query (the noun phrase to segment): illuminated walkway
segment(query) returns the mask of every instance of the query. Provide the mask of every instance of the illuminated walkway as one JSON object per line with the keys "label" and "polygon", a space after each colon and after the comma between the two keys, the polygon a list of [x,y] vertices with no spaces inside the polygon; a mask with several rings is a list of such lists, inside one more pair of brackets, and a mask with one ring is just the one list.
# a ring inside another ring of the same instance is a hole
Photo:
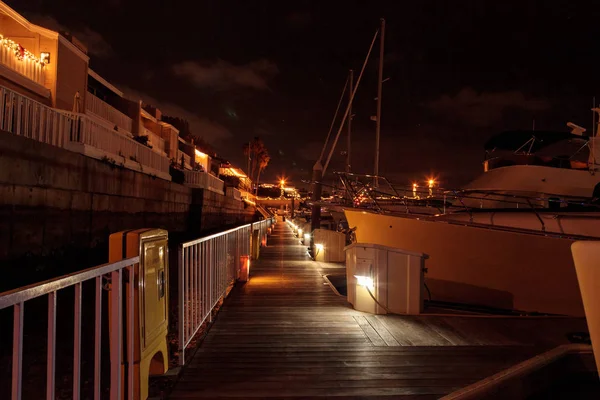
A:
{"label": "illuminated walkway", "polygon": [[[514,364],[564,340],[563,331],[550,331],[555,325],[543,320],[520,320],[516,328],[512,318],[494,319],[428,316],[411,317],[391,316],[375,316],[354,311],[343,298],[336,295],[323,279],[324,265],[308,260],[305,247],[299,245],[286,224],[278,222],[267,247],[262,249],[260,260],[252,265],[250,282],[235,288],[224,304],[212,328],[193,359],[183,372],[171,395],[171,399],[198,398],[272,398],[341,396],[347,398],[378,398],[384,396],[425,399],[434,399]],[[580,321],[570,321],[579,327]]]}

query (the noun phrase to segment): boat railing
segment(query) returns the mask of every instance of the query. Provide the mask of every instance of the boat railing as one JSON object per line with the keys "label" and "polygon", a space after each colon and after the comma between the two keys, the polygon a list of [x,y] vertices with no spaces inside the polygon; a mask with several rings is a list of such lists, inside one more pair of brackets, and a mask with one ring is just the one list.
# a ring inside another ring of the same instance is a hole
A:
{"label": "boat railing", "polygon": [[[424,188],[415,186],[411,187],[392,183],[384,177],[365,174],[336,173],[340,178],[347,206],[368,209],[380,213],[404,213],[419,216],[437,216],[463,212],[467,213],[472,224],[475,210],[506,208],[527,210],[533,213],[540,224],[541,232],[546,232],[546,225],[540,213],[547,210],[558,212],[563,211],[568,207],[577,206],[586,210],[600,211],[600,205],[591,201],[594,199],[570,198],[559,198],[554,195],[541,193],[538,197],[527,194],[518,194],[487,190],[475,191],[468,191],[435,187]],[[374,181],[380,182],[376,188]]]}

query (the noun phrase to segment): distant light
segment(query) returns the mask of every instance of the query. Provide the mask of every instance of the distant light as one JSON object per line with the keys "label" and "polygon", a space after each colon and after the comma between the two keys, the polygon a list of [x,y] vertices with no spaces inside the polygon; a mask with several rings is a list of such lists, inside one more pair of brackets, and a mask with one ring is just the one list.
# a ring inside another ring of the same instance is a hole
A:
{"label": "distant light", "polygon": [[354,275],[357,280],[357,284],[360,286],[368,288],[371,290],[375,289],[374,288],[373,280],[371,277]]}
{"label": "distant light", "polygon": [[283,186],[285,186],[285,180],[283,179],[280,180],[280,185]]}
{"label": "distant light", "polygon": [[412,184],[414,190],[415,189],[417,188],[417,184],[415,183]]}
{"label": "distant light", "polygon": [[310,235],[309,233],[305,233],[304,236],[304,240],[306,241],[310,241]]}
{"label": "distant light", "polygon": [[298,228],[298,236],[301,236],[303,231],[301,228]]}

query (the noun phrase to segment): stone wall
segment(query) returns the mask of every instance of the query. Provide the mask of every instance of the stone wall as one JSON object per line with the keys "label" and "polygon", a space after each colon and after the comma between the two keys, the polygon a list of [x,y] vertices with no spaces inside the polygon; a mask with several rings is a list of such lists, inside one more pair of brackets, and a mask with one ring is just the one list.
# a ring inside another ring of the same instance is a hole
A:
{"label": "stone wall", "polygon": [[109,234],[120,230],[150,227],[167,229],[173,238],[199,237],[203,232],[250,221],[255,212],[254,208],[245,208],[243,203],[221,195],[199,189],[191,189],[182,185],[111,165],[76,153],[0,131],[0,263],[6,265],[25,257],[43,257],[60,252],[77,249],[81,255],[89,249],[100,248],[99,254],[105,253]]}

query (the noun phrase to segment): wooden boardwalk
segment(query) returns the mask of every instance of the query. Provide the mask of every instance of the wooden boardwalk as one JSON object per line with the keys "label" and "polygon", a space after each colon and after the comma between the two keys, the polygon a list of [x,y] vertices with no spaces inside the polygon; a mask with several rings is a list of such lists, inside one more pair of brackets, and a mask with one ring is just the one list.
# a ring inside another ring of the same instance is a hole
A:
{"label": "wooden boardwalk", "polygon": [[305,247],[299,245],[286,224],[278,222],[267,247],[262,249],[260,260],[251,265],[251,282],[237,286],[226,300],[216,320],[195,356],[184,370],[171,394],[170,399],[209,398],[304,398],[325,397],[374,399],[383,397],[409,399],[435,399],[508,367],[555,345],[565,343],[565,332],[585,329],[585,320],[575,319],[470,318],[455,316],[376,316],[354,311],[343,298],[335,294],[323,278],[330,266],[308,260]]}

